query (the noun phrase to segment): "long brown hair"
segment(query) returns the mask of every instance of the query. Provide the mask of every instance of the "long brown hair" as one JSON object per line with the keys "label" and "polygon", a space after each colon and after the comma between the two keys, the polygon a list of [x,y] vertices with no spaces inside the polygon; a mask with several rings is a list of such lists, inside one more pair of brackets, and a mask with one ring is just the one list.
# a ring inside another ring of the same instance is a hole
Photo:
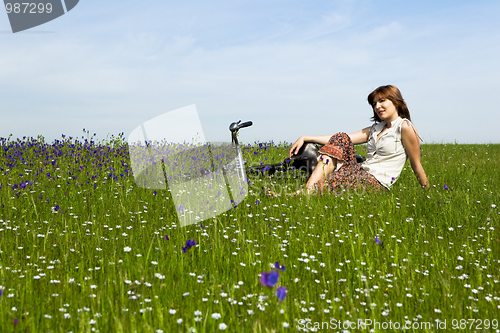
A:
{"label": "long brown hair", "polygon": [[410,113],[406,104],[399,89],[392,85],[388,85],[384,86],[380,86],[368,95],[368,102],[373,109],[373,114],[372,121],[382,122],[378,115],[375,111],[374,107],[374,101],[378,96],[378,99],[383,98],[389,99],[395,106],[399,116],[402,118],[405,118],[411,121]]}

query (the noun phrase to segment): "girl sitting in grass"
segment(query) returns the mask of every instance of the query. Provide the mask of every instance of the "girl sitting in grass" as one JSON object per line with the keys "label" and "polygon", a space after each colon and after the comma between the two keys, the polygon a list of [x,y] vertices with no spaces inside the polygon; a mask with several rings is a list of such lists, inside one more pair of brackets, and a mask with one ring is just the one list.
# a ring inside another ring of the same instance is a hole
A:
{"label": "girl sitting in grass", "polygon": [[[398,88],[391,85],[379,87],[369,94],[368,101],[373,109],[373,119],[376,123],[352,134],[338,133],[334,135],[312,136],[300,136],[292,146],[289,153],[290,157],[297,153],[305,142],[311,142],[325,145],[319,150],[320,156],[317,165],[306,184],[305,188],[296,193],[321,193],[325,190],[337,190],[341,188],[371,188],[377,191],[389,189],[399,176],[408,157],[413,170],[421,186],[428,187],[428,181],[420,160],[420,146],[418,133],[411,122],[409,110]],[[367,160],[360,165],[356,162],[354,145],[367,143]]]}

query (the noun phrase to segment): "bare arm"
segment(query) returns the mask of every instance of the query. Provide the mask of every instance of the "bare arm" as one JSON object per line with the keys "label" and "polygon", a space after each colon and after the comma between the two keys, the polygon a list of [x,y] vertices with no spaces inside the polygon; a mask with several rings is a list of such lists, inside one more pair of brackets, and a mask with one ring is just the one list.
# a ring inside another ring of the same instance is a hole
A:
{"label": "bare arm", "polygon": [[328,143],[332,135],[323,135],[319,136],[300,136],[292,146],[289,152],[289,157],[298,153],[299,150],[305,142],[311,142],[320,144],[324,145]]}
{"label": "bare arm", "polygon": [[370,131],[370,127],[367,127],[357,132],[349,134],[349,136],[353,144],[354,145],[366,143],[368,140],[369,135]]}
{"label": "bare arm", "polygon": [[[301,136],[292,146],[289,153],[290,157],[296,154],[305,142],[312,142],[324,145],[328,143],[332,135],[322,135],[320,136]],[[370,126],[357,132],[349,134],[349,136],[354,145],[365,143],[368,141]]]}
{"label": "bare arm", "polygon": [[419,139],[413,127],[406,122],[401,125],[401,138],[407,154],[409,158],[412,168],[421,186],[428,187],[429,183],[424,170],[421,164],[420,153],[420,146]]}

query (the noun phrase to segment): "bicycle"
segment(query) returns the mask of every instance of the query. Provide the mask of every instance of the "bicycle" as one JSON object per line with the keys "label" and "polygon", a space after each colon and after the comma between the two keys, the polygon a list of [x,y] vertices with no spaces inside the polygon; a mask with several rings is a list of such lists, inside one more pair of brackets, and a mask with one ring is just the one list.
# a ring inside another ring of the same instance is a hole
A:
{"label": "bicycle", "polygon": [[[273,175],[277,172],[296,171],[300,171],[310,175],[314,170],[318,163],[320,145],[311,142],[307,142],[299,149],[298,153],[289,158],[285,158],[283,162],[279,163],[268,164],[257,166],[250,166],[246,168],[246,172],[252,174],[264,175],[265,174]],[[245,164],[242,157],[241,152],[237,138],[238,132],[241,128],[249,127],[253,125],[253,121],[247,121],[243,123],[240,121],[231,123],[229,129],[231,133],[232,143],[236,148],[238,152],[238,157],[241,166]],[[356,155],[356,159],[358,163],[364,162],[365,158],[359,155]]]}

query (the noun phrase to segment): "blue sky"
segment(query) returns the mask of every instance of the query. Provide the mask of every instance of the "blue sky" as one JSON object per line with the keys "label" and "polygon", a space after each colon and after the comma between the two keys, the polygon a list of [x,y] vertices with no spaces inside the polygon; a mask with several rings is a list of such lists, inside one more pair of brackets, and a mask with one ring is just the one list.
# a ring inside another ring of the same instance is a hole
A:
{"label": "blue sky", "polygon": [[126,136],[141,123],[169,111],[195,103],[207,141],[230,141],[228,125],[235,120],[252,120],[255,125],[241,131],[240,140],[247,143],[272,140],[292,142],[300,135],[321,135],[342,132],[350,133],[370,125],[371,109],[366,100],[367,95],[379,85],[394,84],[400,88],[409,107],[413,121],[425,143],[500,143],[498,125],[500,121],[497,98],[500,82],[500,1],[175,1],[109,1],[82,0],[72,11],[55,20],[24,32],[12,34],[6,12],[0,10],[0,137],[44,136],[47,142],[64,135],[81,137],[84,128],[102,138],[124,132]]}

